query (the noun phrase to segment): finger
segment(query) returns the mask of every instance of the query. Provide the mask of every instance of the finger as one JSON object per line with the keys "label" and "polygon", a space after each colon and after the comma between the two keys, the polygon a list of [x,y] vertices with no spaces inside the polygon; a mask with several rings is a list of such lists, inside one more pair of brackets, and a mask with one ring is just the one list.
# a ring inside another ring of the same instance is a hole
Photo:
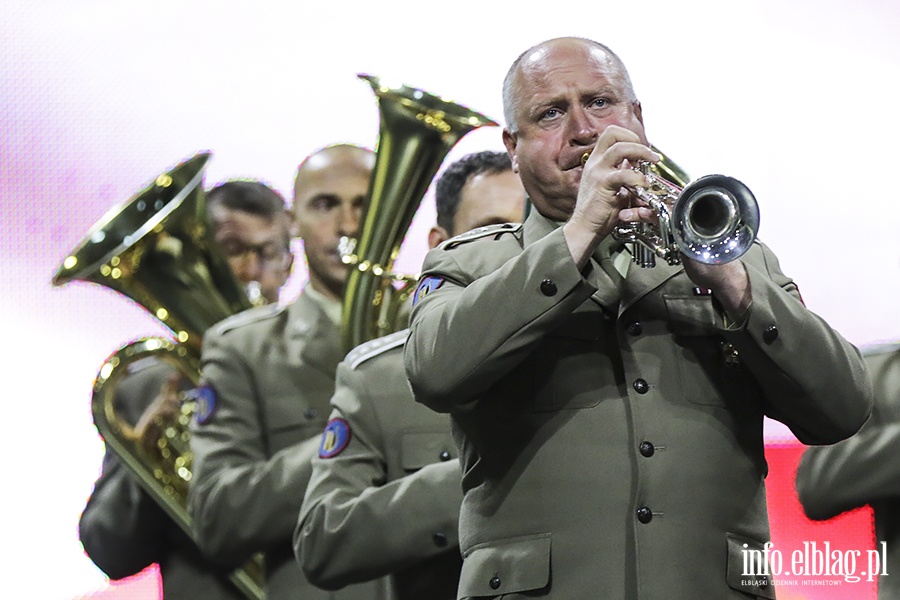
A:
{"label": "finger", "polygon": [[630,171],[632,166],[640,164],[642,162],[647,162],[654,164],[660,160],[660,156],[648,147],[640,143],[626,142],[617,142],[605,151],[599,161],[599,164],[607,168],[616,168]]}
{"label": "finger", "polygon": [[619,220],[625,222],[634,222],[657,223],[657,215],[652,209],[644,207],[625,208],[619,212]]}
{"label": "finger", "polygon": [[621,188],[626,188],[626,193],[624,197],[626,200],[634,198],[634,193],[628,190],[647,186],[647,179],[642,173],[629,169],[618,169],[606,172],[599,183],[608,190],[617,193],[621,193]]}

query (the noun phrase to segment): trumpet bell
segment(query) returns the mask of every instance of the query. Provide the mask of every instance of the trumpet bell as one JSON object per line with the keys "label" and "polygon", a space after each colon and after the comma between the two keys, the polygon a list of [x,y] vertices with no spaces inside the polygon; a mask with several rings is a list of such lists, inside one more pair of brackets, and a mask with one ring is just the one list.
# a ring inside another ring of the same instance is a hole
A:
{"label": "trumpet bell", "polygon": [[751,247],[759,228],[759,209],[754,196],[747,186],[734,178],[722,175],[706,175],[686,185],[672,209],[673,238],[680,252],[696,261],[707,264],[725,264],[742,256]]}

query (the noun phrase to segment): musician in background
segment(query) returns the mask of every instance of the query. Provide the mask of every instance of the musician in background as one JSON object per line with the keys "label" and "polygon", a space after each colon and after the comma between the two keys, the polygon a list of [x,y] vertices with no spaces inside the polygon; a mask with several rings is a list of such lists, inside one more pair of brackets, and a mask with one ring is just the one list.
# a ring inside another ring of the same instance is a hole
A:
{"label": "musician in background", "polygon": [[296,172],[293,209],[297,232],[303,240],[310,278],[296,300],[287,306],[268,306],[244,312],[213,327],[203,338],[201,390],[206,409],[197,413],[192,428],[194,474],[189,493],[189,508],[198,543],[206,555],[224,566],[237,567],[257,552],[265,553],[267,600],[329,598],[379,600],[383,581],[351,587],[334,596],[308,583],[293,557],[291,539],[311,471],[311,463],[328,416],[336,368],[344,354],[339,333],[342,292],[348,270],[337,249],[341,236],[356,236],[374,162],[374,152],[353,145],[337,145],[324,148],[305,159]]}
{"label": "musician in background", "polygon": [[[86,553],[110,579],[121,579],[138,573],[151,564],[159,563],[164,598],[238,599],[243,597],[227,578],[227,571],[202,558],[197,546],[142,489],[111,449],[107,448],[101,473],[80,519],[79,534]],[[286,282],[291,262],[289,221],[283,196],[259,181],[230,181],[216,186],[207,193],[207,215],[215,238],[223,248],[233,272],[243,284],[257,290],[267,302],[277,302],[279,289]],[[116,407],[125,420],[134,426],[142,442],[152,450],[160,436],[160,428],[180,407],[180,392],[183,385],[172,367],[152,357],[131,364],[127,375],[116,389]]]}
{"label": "musician in background", "polygon": [[[874,510],[876,549],[886,562],[879,571],[878,596],[881,600],[900,598],[900,460],[900,345],[896,344],[866,348],[863,352],[874,385],[875,401],[871,418],[855,436],[831,446],[817,446],[806,449],[797,471],[796,483],[800,501],[807,516],[815,520],[825,520],[868,504]],[[881,553],[883,541],[887,550]]]}
{"label": "musician in background", "polygon": [[757,240],[741,258],[723,265],[704,265],[682,255],[683,266],[659,263],[652,270],[629,264],[628,250],[613,244],[612,231],[619,222],[654,222],[654,214],[627,190],[648,185],[644,175],[628,166],[660,160],[647,143],[640,105],[622,61],[605,45],[579,38],[560,38],[536,45],[515,60],[504,83],[504,142],[533,206],[522,227],[499,226],[429,251],[416,292],[405,353],[406,369],[416,400],[437,411],[450,414],[461,463],[463,496],[460,517],[460,544],[464,558],[458,597],[571,599],[596,598],[773,598],[771,579],[742,575],[742,551],[760,551],[770,538],[765,499],[764,414],[784,422],[805,443],[833,443],[856,433],[871,410],[871,389],[858,351],[803,305],[793,281],[781,273],[775,255]]}
{"label": "musician in background", "polygon": [[[461,497],[459,464],[448,417],[414,404],[404,371],[402,347],[409,330],[404,330],[360,345],[338,366],[336,390],[331,400],[331,416],[316,458],[294,539],[296,557],[310,581],[326,589],[338,589],[349,584],[391,574],[397,600],[455,600],[461,564],[458,543],[458,516]],[[432,248],[453,236],[482,226],[521,221],[524,209],[524,189],[506,153],[485,151],[467,156],[448,166],[436,184],[437,224],[430,230],[428,241]]]}

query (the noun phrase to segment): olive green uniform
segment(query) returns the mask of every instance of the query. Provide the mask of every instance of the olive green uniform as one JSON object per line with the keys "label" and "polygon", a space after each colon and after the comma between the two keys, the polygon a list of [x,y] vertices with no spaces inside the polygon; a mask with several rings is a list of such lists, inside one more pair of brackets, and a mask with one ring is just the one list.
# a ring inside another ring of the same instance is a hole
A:
{"label": "olive green uniform", "polygon": [[[878,573],[887,575],[879,577],[878,597],[883,600],[900,598],[900,467],[898,461],[900,454],[900,344],[865,348],[864,355],[874,384],[875,402],[871,418],[855,436],[831,446],[809,448],[804,454],[797,472],[797,486],[800,500],[808,517],[822,521],[867,504],[874,509],[877,550],[881,560],[887,559]],[[860,570],[868,564],[868,555],[865,551],[859,560]]]}
{"label": "olive green uniform", "polygon": [[343,357],[338,329],[323,309],[305,290],[289,307],[265,307],[241,313],[212,328],[204,338],[201,390],[206,405],[200,407],[192,433],[192,449],[194,453],[194,478],[190,486],[189,505],[198,545],[211,558],[236,567],[257,552],[265,552],[268,599],[380,599],[382,582],[347,589],[337,595],[321,591],[306,581],[292,555],[291,538],[311,471],[311,466],[329,410],[328,402],[334,390],[335,367]]}
{"label": "olive green uniform", "polygon": [[349,442],[332,456],[313,458],[313,472],[294,539],[297,558],[311,582],[333,588],[391,573],[396,596],[399,600],[449,600],[455,598],[461,564],[457,532],[461,490],[459,464],[451,435],[449,416],[438,414],[414,402],[405,377],[402,349],[408,329],[364,344],[354,349],[338,367],[336,391],[332,401],[331,421],[342,420],[349,434]]}
{"label": "olive green uniform", "polygon": [[832,443],[854,434],[871,409],[871,390],[859,352],[802,304],[794,283],[781,272],[774,254],[757,242],[742,259],[752,287],[752,307],[729,331],[709,291],[695,286],[680,266],[632,267],[619,287],[593,258],[581,272],[575,265],[560,227],[533,210],[523,226],[498,226],[449,240],[427,255],[404,355],[415,399],[438,411],[451,413],[463,474],[460,543],[464,558],[459,598],[653,599],[773,597],[773,586],[742,575],[742,549],[760,549],[769,536],[765,489],[764,414],[783,421],[806,443]]}

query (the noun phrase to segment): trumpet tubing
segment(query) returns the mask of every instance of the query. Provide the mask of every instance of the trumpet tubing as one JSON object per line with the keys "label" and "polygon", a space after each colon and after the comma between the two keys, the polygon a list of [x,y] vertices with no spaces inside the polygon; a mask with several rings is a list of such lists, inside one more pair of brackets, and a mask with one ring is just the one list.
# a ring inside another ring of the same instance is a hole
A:
{"label": "trumpet tubing", "polygon": [[[658,218],[658,226],[642,223],[632,223],[617,226],[613,233],[616,239],[634,244],[633,253],[634,261],[642,267],[654,267],[657,256],[671,265],[680,264],[682,254],[693,260],[707,264],[724,264],[740,258],[752,245],[759,229],[759,212],[758,205],[750,189],[740,181],[724,175],[706,175],[686,184],[687,175],[666,156],[653,146],[654,151],[661,155],[661,160],[655,165],[643,162],[634,168],[644,174],[648,182],[646,187],[631,189],[633,193],[653,210]],[[582,155],[582,164],[586,163],[590,151]]]}

